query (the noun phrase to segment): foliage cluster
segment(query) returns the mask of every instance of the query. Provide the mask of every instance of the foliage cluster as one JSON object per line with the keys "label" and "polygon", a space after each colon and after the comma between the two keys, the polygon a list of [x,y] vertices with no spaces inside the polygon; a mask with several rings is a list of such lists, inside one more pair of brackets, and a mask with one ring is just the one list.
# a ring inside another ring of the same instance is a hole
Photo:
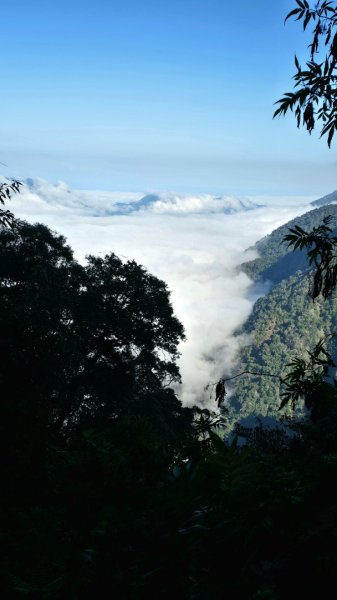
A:
{"label": "foliage cluster", "polygon": [[[7,201],[11,198],[11,194],[18,193],[22,184],[19,180],[6,180],[0,184],[0,203],[3,207]],[[13,226],[14,220],[14,214],[10,211],[1,207],[0,212],[0,226],[3,225],[9,227]]]}
{"label": "foliage cluster", "polygon": [[[185,460],[177,462],[178,439],[173,445],[144,418],[130,416],[99,429],[85,430],[66,444],[50,445],[46,456],[44,477],[37,480],[29,495],[26,485],[18,482],[16,492],[9,499],[7,489],[1,500],[3,559],[1,564],[2,598],[81,599],[111,595],[135,600],[160,595],[164,598],[219,599],[228,594],[231,598],[260,598],[285,599],[289,597],[289,585],[295,595],[325,594],[328,587],[336,583],[336,504],[331,489],[337,482],[337,419],[329,420],[330,431],[318,424],[298,430],[291,440],[276,431],[248,431],[246,445],[226,444],[210,431],[207,447],[201,446],[192,435],[185,445]],[[247,433],[241,429],[241,438]]]}
{"label": "foliage cluster", "polygon": [[311,294],[313,300],[321,294],[325,299],[329,297],[335,289],[337,280],[337,254],[336,249],[337,241],[337,237],[332,235],[333,230],[329,225],[332,220],[332,215],[324,218],[321,224],[313,228],[311,232],[306,232],[303,228],[298,225],[289,229],[289,233],[283,239],[289,242],[289,245],[293,246],[293,250],[299,249],[301,250],[306,249],[309,265],[313,265],[315,269]]}
{"label": "foliage cluster", "polygon": [[[337,127],[337,9],[334,2],[327,0],[319,0],[312,5],[305,0],[296,0],[297,6],[287,15],[286,20],[296,16],[296,20],[302,21],[304,31],[310,23],[313,23],[312,40],[309,46],[310,57],[303,69],[295,55],[295,62],[296,72],[294,76],[295,91],[286,93],[278,102],[279,106],[273,116],[286,114],[289,109],[294,112],[299,127],[303,124],[310,134],[313,130],[317,121],[321,121],[321,137],[326,135],[329,148]],[[322,44],[325,48],[325,53],[320,51]]]}
{"label": "foliage cluster", "polygon": [[[102,257],[89,256],[85,266],[78,264],[62,236],[54,235],[45,225],[16,222],[15,229],[2,228],[0,232],[0,306],[2,367],[1,382],[2,389],[11,389],[14,380],[17,404],[13,419],[18,420],[18,412],[26,426],[33,411],[54,434],[70,432],[89,420],[112,419],[137,410],[146,411],[148,406],[152,405],[151,415],[156,412],[154,405],[159,397],[172,416],[172,428],[175,414],[180,415],[179,403],[169,386],[181,378],[176,364],[178,342],[184,337],[183,328],[173,314],[166,285],[133,261],[123,262],[113,254]],[[8,410],[13,401],[10,394]]]}

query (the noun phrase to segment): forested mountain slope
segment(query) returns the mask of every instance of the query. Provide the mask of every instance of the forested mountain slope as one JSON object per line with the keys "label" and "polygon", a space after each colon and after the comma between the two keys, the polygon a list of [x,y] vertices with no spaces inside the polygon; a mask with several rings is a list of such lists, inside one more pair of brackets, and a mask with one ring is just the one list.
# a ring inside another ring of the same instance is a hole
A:
{"label": "forested mountain slope", "polygon": [[[332,215],[331,228],[337,228],[337,205],[329,205],[311,211],[289,222],[258,242],[256,246],[260,257],[242,265],[243,270],[256,282],[270,283],[271,289],[265,296],[258,299],[250,316],[239,332],[249,336],[250,344],[240,350],[236,372],[248,370],[279,376],[286,372],[286,366],[292,358],[305,354],[306,349],[312,349],[319,339],[337,331],[337,294],[325,301],[320,299],[313,302],[309,296],[311,278],[305,252],[289,250],[283,239],[289,228],[298,225],[307,230],[319,225],[325,216]],[[232,382],[232,395],[229,401],[230,413],[237,416],[239,410],[241,418],[251,415],[271,416],[280,415],[278,411],[280,402],[278,377],[260,376],[245,374]],[[335,340],[329,340],[328,349],[336,357]]]}
{"label": "forested mountain slope", "polygon": [[311,205],[317,207],[326,205],[337,202],[337,190],[336,190],[331,193],[326,195],[325,196],[311,202]]}
{"label": "forested mountain slope", "polygon": [[259,253],[259,258],[241,265],[241,268],[254,280],[262,279],[277,282],[284,277],[295,273],[299,268],[302,269],[306,267],[306,256],[304,252],[300,257],[299,253],[289,250],[287,243],[283,242],[284,236],[288,233],[288,229],[298,225],[304,229],[309,230],[320,224],[325,217],[332,215],[331,228],[337,228],[337,205],[332,204],[310,211],[278,228],[269,235],[263,238],[256,243],[255,247]]}

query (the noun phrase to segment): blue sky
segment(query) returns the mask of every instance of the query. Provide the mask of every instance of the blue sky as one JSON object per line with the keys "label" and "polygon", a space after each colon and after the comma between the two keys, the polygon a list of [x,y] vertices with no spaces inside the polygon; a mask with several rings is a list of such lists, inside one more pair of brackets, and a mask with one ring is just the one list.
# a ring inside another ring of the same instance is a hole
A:
{"label": "blue sky", "polygon": [[328,148],[315,132],[311,135],[297,129],[292,118],[272,121],[273,103],[291,88],[294,52],[303,59],[307,42],[298,23],[283,24],[284,17],[294,6],[293,0],[238,0],[234,3],[223,0],[158,0],[88,1],[12,0],[2,7],[1,98],[1,161],[9,165],[2,173],[19,177],[38,176],[54,181],[61,179],[75,187],[127,190],[169,190],[249,195],[260,194],[299,194],[322,195],[336,188],[336,151]]}

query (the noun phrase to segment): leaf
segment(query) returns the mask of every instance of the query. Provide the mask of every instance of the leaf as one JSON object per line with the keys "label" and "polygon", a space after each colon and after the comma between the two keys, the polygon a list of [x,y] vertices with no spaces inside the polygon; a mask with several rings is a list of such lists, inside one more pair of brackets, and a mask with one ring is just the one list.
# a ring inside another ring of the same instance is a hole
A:
{"label": "leaf", "polygon": [[284,21],[285,24],[287,20],[292,16],[302,11],[301,10],[300,8],[299,8],[295,8],[297,9],[293,9],[286,17]]}
{"label": "leaf", "polygon": [[281,108],[283,107],[280,107],[274,112],[273,117],[274,118],[281,113],[283,109]]}
{"label": "leaf", "polygon": [[215,449],[218,452],[227,454],[227,448],[225,444],[220,438],[217,434],[210,430],[209,434],[210,438]]}
{"label": "leaf", "polygon": [[290,395],[286,394],[285,394],[282,400],[278,410],[280,410],[285,407],[288,403],[290,399]]}
{"label": "leaf", "polygon": [[334,126],[333,125],[330,129],[327,142],[328,142],[329,149],[331,146],[332,138],[333,138],[335,130]]}
{"label": "leaf", "polygon": [[311,18],[311,13],[309,12],[307,12],[306,16],[303,23],[303,30],[305,30]]}
{"label": "leaf", "polygon": [[328,73],[329,69],[329,62],[327,57],[326,56],[324,67],[324,75],[325,77]]}

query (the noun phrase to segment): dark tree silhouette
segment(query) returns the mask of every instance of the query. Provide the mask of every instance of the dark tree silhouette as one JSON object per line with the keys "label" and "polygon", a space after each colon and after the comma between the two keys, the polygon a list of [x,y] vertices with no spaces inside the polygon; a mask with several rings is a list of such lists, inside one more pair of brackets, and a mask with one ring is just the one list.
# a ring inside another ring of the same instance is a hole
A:
{"label": "dark tree silhouette", "polygon": [[[22,426],[33,421],[56,432],[70,432],[90,421],[118,418],[123,415],[144,411],[150,413],[149,406],[161,400],[168,407],[172,402],[172,411],[179,414],[181,406],[170,388],[170,384],[181,381],[176,361],[178,354],[178,344],[184,337],[183,327],[173,314],[166,285],[133,261],[123,262],[113,254],[100,258],[89,256],[86,267],[78,264],[64,238],[53,233],[44,224],[31,225],[17,220],[15,231],[5,227],[0,229],[0,306],[1,390],[10,390],[3,404],[16,422],[18,418],[22,420]],[[2,425],[7,428],[6,419],[2,419]]]}

